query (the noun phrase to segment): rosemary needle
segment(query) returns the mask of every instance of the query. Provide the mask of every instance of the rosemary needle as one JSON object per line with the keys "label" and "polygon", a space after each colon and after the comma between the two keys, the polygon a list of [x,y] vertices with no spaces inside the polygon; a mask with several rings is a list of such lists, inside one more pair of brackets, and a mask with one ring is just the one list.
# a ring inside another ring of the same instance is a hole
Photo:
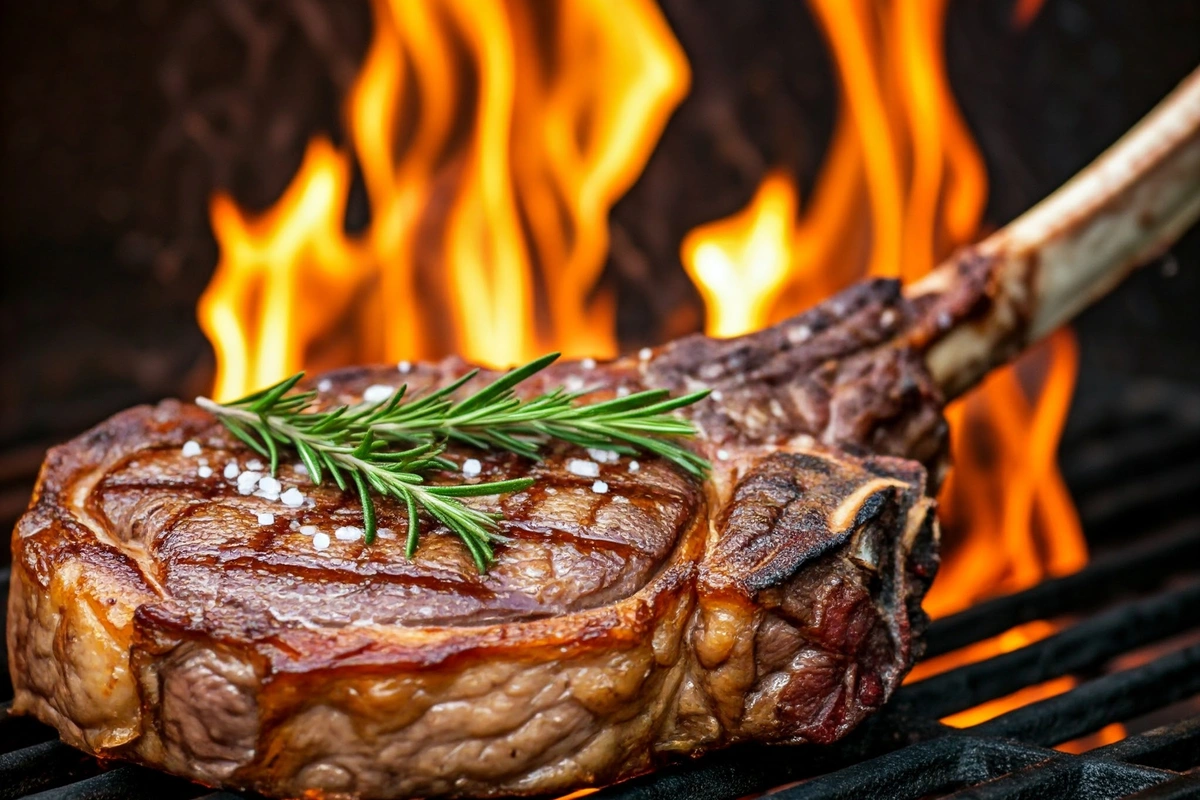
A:
{"label": "rosemary needle", "polygon": [[458,470],[457,465],[442,456],[449,439],[483,449],[508,451],[524,457],[538,458],[543,447],[554,440],[626,454],[649,452],[667,459],[694,476],[704,475],[709,463],[673,440],[697,433],[690,422],[671,413],[704,398],[706,391],[672,398],[666,390],[649,390],[598,403],[579,402],[583,394],[557,389],[523,400],[516,395],[516,388],[559,357],[551,353],[503,375],[461,400],[453,396],[478,374],[474,370],[445,387],[406,401],[407,386],[402,386],[384,401],[313,411],[316,391],[292,392],[305,373],[300,373],[244,398],[223,405],[202,396],[196,403],[218,417],[231,433],[269,460],[272,474],[277,472],[281,446],[296,451],[317,486],[328,477],[344,492],[354,488],[362,503],[366,543],[373,543],[377,527],[373,493],[402,501],[408,513],[407,557],[412,558],[417,548],[422,511],[461,537],[481,573],[493,561],[493,542],[504,540],[497,529],[500,515],[483,512],[462,503],[459,498],[496,495],[524,490],[535,482],[529,478],[444,485],[426,483],[429,472]]}

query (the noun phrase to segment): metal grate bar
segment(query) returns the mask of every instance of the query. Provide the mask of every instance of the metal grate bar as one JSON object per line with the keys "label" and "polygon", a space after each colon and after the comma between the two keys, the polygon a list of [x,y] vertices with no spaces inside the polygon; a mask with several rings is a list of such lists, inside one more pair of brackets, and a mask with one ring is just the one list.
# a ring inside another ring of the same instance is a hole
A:
{"label": "metal grate bar", "polygon": [[956,734],[903,749],[803,784],[778,790],[764,796],[772,800],[901,800],[950,791],[962,785],[984,781],[1045,760],[1051,755],[1050,751]]}
{"label": "metal grate bar", "polygon": [[1109,610],[1054,635],[1014,651],[940,674],[902,688],[897,694],[896,701],[909,704],[923,715],[939,718],[1012,693],[1023,687],[1038,684],[1063,675],[1097,667],[1115,656],[1193,628],[1200,617],[1200,582],[1193,585]]}
{"label": "metal grate bar", "polygon": [[1092,754],[1118,760],[1180,771],[1200,765],[1200,716],[1195,716],[1174,724],[1158,728],[1142,734],[1130,736],[1117,742],[1095,750]]}
{"label": "metal grate bar", "polygon": [[1195,645],[1169,654],[1139,667],[1099,678],[1068,692],[1009,712],[970,729],[976,735],[1018,739],[1044,745],[1053,745],[1092,733],[1110,723],[1128,720],[1191,696],[1200,692],[1200,645]]}
{"label": "metal grate bar", "polygon": [[1191,518],[1152,537],[1140,537],[1130,546],[1098,558],[1078,573],[1043,582],[1027,590],[978,604],[963,612],[935,621],[929,626],[925,657],[940,655],[1002,633],[1020,624],[1093,608],[1122,594],[1161,585],[1170,577],[1194,570],[1200,559],[1200,518]]}
{"label": "metal grate bar", "polygon": [[1135,794],[1128,797],[1127,800],[1194,800],[1200,796],[1200,770],[1194,770],[1188,774]]}
{"label": "metal grate bar", "polygon": [[0,800],[25,797],[32,793],[77,781],[100,772],[100,764],[85,754],[58,741],[47,741],[0,755]]}
{"label": "metal grate bar", "polygon": [[1102,798],[1119,798],[1168,781],[1175,776],[1171,773],[1135,766],[1086,758],[1074,759],[1059,757],[1044,764],[1035,766],[975,787],[964,789],[949,796],[948,800],[1022,800],[1098,800]]}
{"label": "metal grate bar", "polygon": [[28,796],[26,800],[160,800],[165,797],[181,800],[189,800],[209,790],[204,787],[167,774],[134,766],[121,766],[95,776],[69,785],[51,789]]}

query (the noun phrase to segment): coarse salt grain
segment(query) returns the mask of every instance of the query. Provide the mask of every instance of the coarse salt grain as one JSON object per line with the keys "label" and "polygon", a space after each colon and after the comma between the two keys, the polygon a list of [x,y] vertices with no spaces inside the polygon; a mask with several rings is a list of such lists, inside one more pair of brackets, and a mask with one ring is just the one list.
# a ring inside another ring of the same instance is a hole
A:
{"label": "coarse salt grain", "polygon": [[292,508],[298,508],[304,504],[305,496],[297,488],[291,487],[282,493],[279,500],[285,505]]}
{"label": "coarse salt grain", "polygon": [[321,551],[328,549],[331,543],[330,535],[322,532],[318,532],[313,537],[312,542],[315,549]]}
{"label": "coarse salt grain", "polygon": [[313,536],[317,534],[319,530],[317,526],[311,525],[303,525],[298,528],[300,533],[306,536]]}
{"label": "coarse salt grain", "polygon": [[335,532],[335,536],[338,540],[347,541],[353,541],[362,537],[363,533],[362,529],[352,526],[339,527]]}
{"label": "coarse salt grain", "polygon": [[294,471],[298,474],[303,475],[309,475],[308,470],[306,466],[302,463],[298,463],[293,466]]}
{"label": "coarse salt grain", "polygon": [[586,449],[593,460],[603,464],[615,463],[619,460],[620,456],[617,452],[610,450],[591,448]]}
{"label": "coarse salt grain", "polygon": [[197,473],[200,478],[208,478],[212,476],[213,472],[212,468],[206,465],[202,465],[198,468]]}
{"label": "coarse salt grain", "polygon": [[565,388],[571,392],[578,392],[584,388],[584,380],[579,376],[572,375],[567,377],[565,381]]}
{"label": "coarse salt grain", "polygon": [[482,465],[478,459],[470,458],[463,462],[461,469],[462,473],[465,477],[476,477],[481,473]]}
{"label": "coarse salt grain", "polygon": [[253,460],[248,461],[246,466],[248,470],[252,471],[261,472],[264,468],[264,464],[260,461],[256,459],[251,459]]}
{"label": "coarse salt grain", "polygon": [[599,464],[590,460],[576,459],[570,459],[567,464],[567,468],[570,473],[585,477],[598,477],[600,473]]}
{"label": "coarse salt grain", "polygon": [[182,454],[186,457],[191,457],[198,456],[201,452],[201,447],[197,441],[189,440],[182,446]]}
{"label": "coarse salt grain", "polygon": [[259,525],[264,526],[272,525],[274,523],[275,519],[274,515],[270,513],[258,513],[257,518]]}
{"label": "coarse salt grain", "polygon": [[647,347],[642,347],[639,351],[638,355],[640,360],[645,361],[650,360],[653,354],[651,348]]}
{"label": "coarse salt grain", "polygon": [[606,494],[609,488],[607,483],[601,480],[597,480],[593,483],[592,490],[593,492],[599,494]]}
{"label": "coarse salt grain", "polygon": [[585,358],[580,362],[582,369],[590,370],[596,367],[596,363],[595,359],[591,358]]}
{"label": "coarse salt grain", "polygon": [[278,496],[282,488],[281,483],[276,479],[268,475],[263,477],[257,482],[258,489],[269,495],[273,495]]}
{"label": "coarse salt grain", "polygon": [[223,474],[225,478],[232,480],[238,478],[240,472],[240,468],[236,461],[231,461],[225,466]]}
{"label": "coarse salt grain", "polygon": [[729,460],[730,455],[727,451],[723,449],[719,449],[716,453],[717,458],[720,460]]}
{"label": "coarse salt grain", "polygon": [[715,389],[711,391],[710,396],[713,401],[720,402],[723,398],[723,394],[720,389]]}
{"label": "coarse salt grain", "polygon": [[638,461],[634,460],[629,463],[628,470],[631,473],[637,473],[640,469],[640,465]]}
{"label": "coarse salt grain", "polygon": [[328,379],[324,379],[319,381],[317,385],[318,391],[323,392],[329,392],[332,388],[332,382]]}
{"label": "coarse salt grain", "polygon": [[389,399],[395,391],[392,386],[381,384],[376,384],[368,387],[363,393],[362,398],[365,403],[381,403]]}
{"label": "coarse salt grain", "polygon": [[382,539],[395,539],[395,534],[393,530],[389,528],[381,528],[376,531],[378,537]]}
{"label": "coarse salt grain", "polygon": [[617,388],[616,393],[617,397],[626,397],[630,394],[630,390],[626,386],[622,386]]}
{"label": "coarse salt grain", "polygon": [[248,495],[253,492],[259,480],[262,476],[261,473],[250,471],[240,473],[237,479],[237,485],[239,493],[243,495]]}
{"label": "coarse salt grain", "polygon": [[406,360],[398,362],[398,369],[400,373],[406,374],[410,372],[412,368],[412,363]]}
{"label": "coarse salt grain", "polygon": [[798,325],[787,330],[786,335],[789,341],[794,344],[798,344],[807,341],[812,335],[811,329],[805,325]]}
{"label": "coarse salt grain", "polygon": [[294,531],[299,529],[299,524],[297,520],[293,520],[289,522],[289,529]]}

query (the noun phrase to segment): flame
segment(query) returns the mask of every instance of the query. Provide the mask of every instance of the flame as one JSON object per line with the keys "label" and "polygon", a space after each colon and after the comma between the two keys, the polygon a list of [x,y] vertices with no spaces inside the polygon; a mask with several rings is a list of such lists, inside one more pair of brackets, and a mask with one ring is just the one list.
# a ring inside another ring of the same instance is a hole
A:
{"label": "flame", "polygon": [[[947,0],[928,0],[883,4],[865,0],[810,0],[810,5],[825,34],[841,86],[841,112],[810,201],[800,205],[795,182],[779,171],[769,172],[745,210],[691,231],[682,244],[681,259],[705,301],[709,335],[732,336],[756,330],[802,311],[864,276],[892,276],[908,282],[925,274],[954,249],[976,238],[988,192],[984,163],[958,109],[947,76],[942,47]],[[1078,357],[1073,333],[1061,330],[1015,366],[997,371],[974,393],[948,407],[953,467],[939,497],[946,544],[942,569],[924,606],[935,618],[959,611],[985,598],[1031,586],[1045,578],[1080,569],[1088,557],[1079,521],[1054,457],[1072,395]],[[913,680],[1024,646],[1054,632],[1056,626],[1043,622],[1021,626],[993,639],[919,665]],[[1072,687],[1069,676],[946,718],[950,725],[968,726]],[[1037,13],[1037,3],[1021,2],[1016,18],[1024,25]]]}
{"label": "flame", "polygon": [[772,304],[787,277],[792,257],[792,221],[796,207],[796,190],[787,175],[777,172],[767,176],[755,196],[745,210],[732,217],[702,226],[690,232],[682,244],[683,262],[701,294],[709,313],[708,330],[711,335],[726,337],[765,327]]}
{"label": "flame", "polygon": [[[339,152],[323,139],[313,139],[300,170],[279,201],[263,215],[249,215],[223,194],[214,197],[210,211],[222,258],[198,308],[201,322],[218,355],[217,398],[229,399],[282,378],[303,366],[318,369],[347,363],[422,358],[458,352],[473,361],[504,366],[556,348],[568,355],[614,355],[614,297],[598,282],[608,250],[607,213],[641,172],[669,116],[687,92],[691,74],[685,56],[652,0],[580,0],[562,8],[496,0],[441,0],[427,3],[375,0],[373,40],[345,107],[351,149]],[[365,230],[347,234],[343,220],[355,162],[360,167],[371,213]]]}

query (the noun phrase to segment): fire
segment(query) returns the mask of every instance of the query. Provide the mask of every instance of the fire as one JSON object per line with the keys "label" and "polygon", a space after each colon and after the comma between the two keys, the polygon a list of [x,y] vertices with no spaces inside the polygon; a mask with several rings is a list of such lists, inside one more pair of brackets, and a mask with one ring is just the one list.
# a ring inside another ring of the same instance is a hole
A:
{"label": "fire", "polygon": [[[680,255],[706,304],[708,334],[730,337],[755,330],[797,313],[864,276],[889,276],[911,281],[925,274],[952,251],[976,237],[988,192],[984,163],[962,119],[947,79],[942,45],[947,0],[879,4],[868,0],[809,0],[826,35],[843,92],[840,116],[810,203],[799,204],[795,182],[776,172],[769,173],[745,210],[690,232]],[[933,616],[951,614],[987,597],[1026,588],[1048,577],[1078,570],[1087,560],[1080,524],[1056,464],[1055,453],[1074,387],[1078,352],[1072,333],[1063,330],[1013,367],[996,372],[976,392],[948,407],[954,467],[939,496],[946,544],[942,569],[925,604]],[[920,665],[915,678],[1014,649],[1054,632],[1049,622],[1023,626],[978,646]],[[948,718],[949,724],[966,726],[1072,687],[1072,679],[1065,678]],[[1036,11],[1036,4],[1023,3],[1016,19],[1024,25]]]}
{"label": "fire", "polygon": [[[492,0],[374,0],[374,38],[345,106],[346,147],[314,137],[294,179],[272,209],[253,215],[222,194],[213,198],[210,213],[222,256],[198,312],[217,354],[216,397],[227,400],[306,368],[461,354],[472,361],[503,366],[555,349],[574,356],[615,354],[614,299],[599,280],[608,249],[608,211],[639,175],[690,82],[689,64],[653,0],[585,0],[561,5]],[[811,306],[865,275],[918,279],[955,248],[976,238],[987,195],[986,169],[949,86],[942,48],[947,0],[809,0],[825,33],[841,85],[842,110],[811,197],[802,199],[790,176],[770,171],[745,210],[693,230],[682,242],[681,259],[705,301],[709,334],[726,337],[758,329]],[[995,374],[976,392],[948,408],[954,468],[940,495],[946,543],[943,569],[926,604],[935,617],[1079,568],[1087,558],[1079,523],[1054,458],[1073,387],[1077,356],[1073,336],[1062,331],[1017,366]],[[1037,623],[925,665],[920,675],[1019,647],[1054,631],[1048,623]],[[1072,685],[1067,678],[950,718],[951,724],[970,724]],[[370,220],[363,230],[347,232],[344,215],[357,166],[370,205]],[[1028,25],[1041,3],[1020,0],[1013,24]]]}
{"label": "fire", "polygon": [[[342,152],[315,138],[296,177],[273,208],[258,217],[244,212],[226,195],[213,198],[211,213],[222,256],[199,309],[201,323],[218,354],[217,398],[228,399],[280,379],[302,367],[321,369],[347,363],[434,357],[456,351],[472,361],[504,366],[556,349],[572,356],[615,354],[614,300],[598,281],[608,250],[607,213],[643,170],[668,117],[687,92],[691,74],[682,50],[652,0],[581,0],[562,8],[496,0],[441,0],[425,3],[375,0],[374,38],[345,108],[351,149]],[[345,233],[343,221],[355,162],[360,167],[371,209],[371,221],[361,233]]]}

